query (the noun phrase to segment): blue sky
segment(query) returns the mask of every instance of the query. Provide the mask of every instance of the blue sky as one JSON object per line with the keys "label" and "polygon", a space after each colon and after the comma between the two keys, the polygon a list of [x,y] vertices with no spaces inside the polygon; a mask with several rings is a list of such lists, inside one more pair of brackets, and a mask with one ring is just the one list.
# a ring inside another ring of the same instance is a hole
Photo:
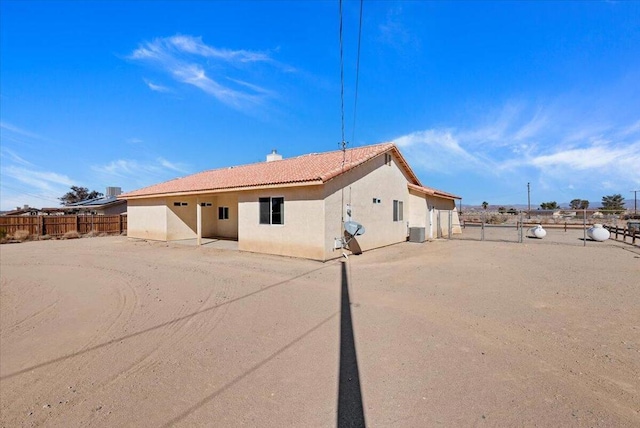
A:
{"label": "blue sky", "polygon": [[[103,191],[106,186],[121,186],[125,191],[203,170],[261,161],[273,147],[286,157],[338,149],[341,138],[338,1],[272,2],[125,2],[1,1],[0,6],[1,210],[21,205],[54,206],[72,184]],[[344,2],[345,131],[350,147],[394,140],[424,184],[461,195],[465,204],[526,204],[526,182],[531,182],[533,203],[587,199],[597,206],[602,196],[620,192],[629,202],[640,185],[640,2],[392,2],[364,1],[357,115],[353,126],[359,1]]]}

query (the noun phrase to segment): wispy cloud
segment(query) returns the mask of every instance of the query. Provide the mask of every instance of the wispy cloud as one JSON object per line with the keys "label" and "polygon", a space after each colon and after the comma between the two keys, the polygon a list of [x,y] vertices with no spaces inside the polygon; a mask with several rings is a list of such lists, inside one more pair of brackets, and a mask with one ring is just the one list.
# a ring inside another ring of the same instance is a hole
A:
{"label": "wispy cloud", "polygon": [[478,123],[476,127],[460,128],[436,128],[412,132],[395,139],[396,143],[411,157],[418,170],[454,175],[466,176],[470,174],[503,181],[538,179],[547,189],[570,189],[580,182],[581,188],[624,189],[630,185],[637,187],[640,183],[640,122],[614,125],[594,122],[590,117],[578,118],[562,114],[550,108],[527,109],[522,106],[508,105],[490,121]]}
{"label": "wispy cloud", "polygon": [[[191,85],[214,97],[224,104],[240,109],[261,103],[274,92],[246,79],[241,79],[236,75],[242,72],[250,74],[252,65],[265,64],[274,65],[289,73],[292,69],[282,65],[272,59],[269,53],[244,50],[234,50],[218,48],[205,44],[201,38],[187,35],[175,35],[167,38],[157,38],[150,42],[141,43],[129,56],[131,60],[144,62],[168,74],[178,82]],[[161,92],[169,89],[145,79],[148,87],[152,90]]]}
{"label": "wispy cloud", "polygon": [[41,191],[52,191],[62,186],[68,187],[74,184],[72,180],[68,176],[52,172],[43,171],[10,165],[9,167],[3,168],[3,175],[21,182]]}
{"label": "wispy cloud", "polygon": [[170,161],[161,157],[152,160],[118,159],[102,165],[94,165],[90,168],[100,175],[103,180],[111,182],[118,182],[120,186],[126,189],[131,189],[147,185],[159,181],[174,178],[176,174],[185,175],[189,172],[186,166],[182,163]]}
{"label": "wispy cloud", "polygon": [[7,131],[27,137],[37,139],[42,139],[42,137],[37,134],[34,133],[23,129],[6,122],[2,121],[4,122],[0,122],[0,129]]}
{"label": "wispy cloud", "polygon": [[143,79],[146,84],[152,91],[166,93],[171,91],[169,88],[161,85],[156,84],[147,79]]}
{"label": "wispy cloud", "polygon": [[30,167],[34,165],[23,158],[13,151],[3,146],[0,150],[0,155],[11,162],[24,166]]}

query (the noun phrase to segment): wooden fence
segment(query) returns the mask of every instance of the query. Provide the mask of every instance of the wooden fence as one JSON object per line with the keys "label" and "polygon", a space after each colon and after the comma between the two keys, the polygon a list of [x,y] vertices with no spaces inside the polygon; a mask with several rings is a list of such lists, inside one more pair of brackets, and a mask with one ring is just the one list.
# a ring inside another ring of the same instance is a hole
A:
{"label": "wooden fence", "polygon": [[637,238],[640,245],[640,233],[637,229],[629,228],[621,228],[614,226],[609,226],[605,225],[604,228],[610,232],[610,239],[618,240],[619,236],[621,236],[623,242],[627,242],[627,237],[631,238],[630,239],[630,243],[634,245],[636,244],[636,240]]}
{"label": "wooden fence", "polygon": [[0,230],[3,230],[8,235],[12,234],[19,230],[24,230],[28,231],[30,235],[40,236],[47,235],[54,237],[61,236],[68,232],[75,231],[81,234],[85,234],[92,231],[97,233],[120,234],[127,231],[127,214],[120,215],[51,215],[29,216],[0,216]]}

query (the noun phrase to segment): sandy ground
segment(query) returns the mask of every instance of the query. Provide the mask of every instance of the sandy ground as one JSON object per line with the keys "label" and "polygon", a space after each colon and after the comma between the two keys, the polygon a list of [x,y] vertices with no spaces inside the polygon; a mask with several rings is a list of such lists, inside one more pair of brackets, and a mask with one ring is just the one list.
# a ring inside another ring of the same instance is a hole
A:
{"label": "sandy ground", "polygon": [[[122,237],[24,243],[0,246],[0,425],[5,426],[186,426],[336,427],[338,416],[357,422],[358,416],[344,411],[344,400],[358,401],[368,427],[485,426],[640,426],[640,250],[629,245],[591,242],[582,248],[581,230],[563,235],[567,242],[525,240],[524,244],[459,240],[397,245],[327,263],[176,245],[130,241]],[[356,354],[344,347],[346,311],[351,317]],[[346,278],[352,304],[341,311],[342,284]],[[357,372],[342,363],[357,355]]]}

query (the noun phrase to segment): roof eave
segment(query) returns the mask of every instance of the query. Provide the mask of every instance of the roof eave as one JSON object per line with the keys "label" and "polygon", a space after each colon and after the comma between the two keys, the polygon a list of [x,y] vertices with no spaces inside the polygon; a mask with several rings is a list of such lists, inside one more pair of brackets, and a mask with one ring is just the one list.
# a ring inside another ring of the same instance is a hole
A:
{"label": "roof eave", "polygon": [[208,194],[213,194],[248,191],[277,188],[298,187],[312,186],[324,184],[322,180],[317,180],[301,182],[281,183],[268,185],[246,186],[240,186],[228,188],[212,189],[205,189],[193,191],[167,192],[142,195],[137,195],[129,196],[126,194],[122,194],[118,196],[118,200],[129,200],[146,199],[168,197],[193,196]]}

